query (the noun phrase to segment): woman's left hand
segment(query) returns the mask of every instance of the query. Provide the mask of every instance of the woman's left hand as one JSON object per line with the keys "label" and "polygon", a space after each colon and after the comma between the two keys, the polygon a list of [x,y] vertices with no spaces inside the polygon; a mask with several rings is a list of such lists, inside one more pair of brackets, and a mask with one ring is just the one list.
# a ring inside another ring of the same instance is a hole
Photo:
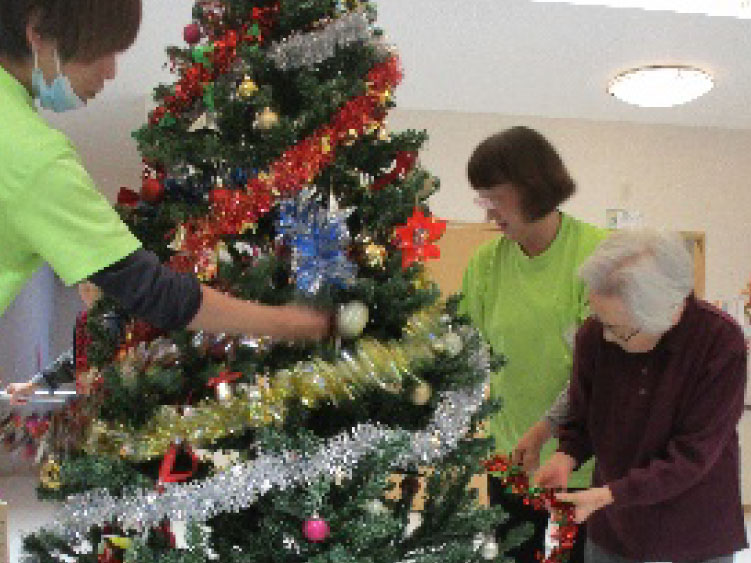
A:
{"label": "woman's left hand", "polygon": [[572,493],[557,493],[556,498],[561,501],[571,503],[575,505],[575,522],[581,523],[587,520],[591,514],[613,502],[613,497],[609,488],[605,486]]}

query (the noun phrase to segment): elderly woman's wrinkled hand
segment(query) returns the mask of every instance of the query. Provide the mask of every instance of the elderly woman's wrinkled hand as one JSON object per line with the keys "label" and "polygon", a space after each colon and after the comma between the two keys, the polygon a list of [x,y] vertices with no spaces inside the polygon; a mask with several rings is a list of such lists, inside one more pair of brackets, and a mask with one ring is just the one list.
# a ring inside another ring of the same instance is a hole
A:
{"label": "elderly woman's wrinkled hand", "polygon": [[570,493],[557,493],[556,498],[560,501],[572,503],[575,507],[575,513],[574,518],[577,523],[581,523],[585,521],[596,511],[612,503],[613,497],[609,487],[601,487],[593,488],[582,491]]}

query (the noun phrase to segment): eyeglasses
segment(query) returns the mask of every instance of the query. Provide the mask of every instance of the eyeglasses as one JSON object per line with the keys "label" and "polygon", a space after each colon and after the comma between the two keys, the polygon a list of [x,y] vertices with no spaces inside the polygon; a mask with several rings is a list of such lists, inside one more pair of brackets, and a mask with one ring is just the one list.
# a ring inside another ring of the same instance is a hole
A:
{"label": "eyeglasses", "polygon": [[497,205],[491,198],[479,196],[474,198],[474,203],[481,208],[487,210],[491,210],[497,207]]}
{"label": "eyeglasses", "polygon": [[602,323],[603,329],[608,331],[611,335],[621,342],[625,343],[629,342],[632,338],[641,332],[641,329],[630,329],[625,335],[622,330],[623,328],[613,324]]}

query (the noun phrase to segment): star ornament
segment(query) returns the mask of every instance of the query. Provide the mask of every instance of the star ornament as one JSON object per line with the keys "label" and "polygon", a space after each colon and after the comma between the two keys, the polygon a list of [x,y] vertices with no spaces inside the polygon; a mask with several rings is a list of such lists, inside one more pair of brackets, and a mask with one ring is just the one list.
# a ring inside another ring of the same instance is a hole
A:
{"label": "star ornament", "polygon": [[406,225],[402,225],[395,228],[395,232],[398,239],[397,245],[402,250],[402,266],[405,270],[414,262],[429,259],[436,259],[440,257],[440,248],[433,243],[440,239],[446,228],[446,221],[425,216],[420,208],[415,207],[413,214],[408,220]]}

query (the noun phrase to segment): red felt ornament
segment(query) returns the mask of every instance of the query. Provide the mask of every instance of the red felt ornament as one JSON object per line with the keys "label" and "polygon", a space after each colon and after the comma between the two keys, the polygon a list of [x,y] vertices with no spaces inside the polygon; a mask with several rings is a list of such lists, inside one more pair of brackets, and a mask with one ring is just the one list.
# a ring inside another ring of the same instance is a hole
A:
{"label": "red felt ornament", "polygon": [[192,23],[185,26],[183,34],[184,39],[188,44],[193,45],[199,42],[201,38],[201,31],[200,26],[196,23]]}
{"label": "red felt ornament", "polygon": [[108,543],[108,544],[104,546],[102,552],[97,555],[97,563],[122,563],[122,560],[117,556],[116,551],[114,547]]}
{"label": "red felt ornament", "polygon": [[371,189],[375,190],[379,190],[395,181],[414,168],[417,160],[417,152],[413,151],[401,151],[396,156],[395,163],[392,171],[381,176],[372,184]]}
{"label": "red felt ornament", "polygon": [[142,183],[141,196],[144,201],[154,204],[158,203],[162,198],[164,194],[164,185],[156,178],[145,178]]}
{"label": "red felt ornament", "polygon": [[440,257],[440,248],[434,244],[443,234],[446,228],[446,221],[425,216],[419,207],[415,207],[412,217],[408,219],[407,224],[395,228],[395,232],[398,239],[398,246],[402,252],[402,266],[404,270],[416,261]]}
{"label": "red felt ornament", "polygon": [[163,537],[164,537],[170,546],[170,547],[175,548],[176,544],[176,538],[174,534],[171,529],[170,521],[165,518],[158,527],[155,528],[155,531]]}
{"label": "red felt ornament", "polygon": [[175,471],[174,468],[177,456],[180,450],[178,444],[172,443],[164,457],[160,466],[159,473],[159,483],[168,483],[179,482],[187,480],[197,471],[199,461],[189,444],[183,444],[182,451],[189,455],[191,462],[191,469],[187,471]]}

